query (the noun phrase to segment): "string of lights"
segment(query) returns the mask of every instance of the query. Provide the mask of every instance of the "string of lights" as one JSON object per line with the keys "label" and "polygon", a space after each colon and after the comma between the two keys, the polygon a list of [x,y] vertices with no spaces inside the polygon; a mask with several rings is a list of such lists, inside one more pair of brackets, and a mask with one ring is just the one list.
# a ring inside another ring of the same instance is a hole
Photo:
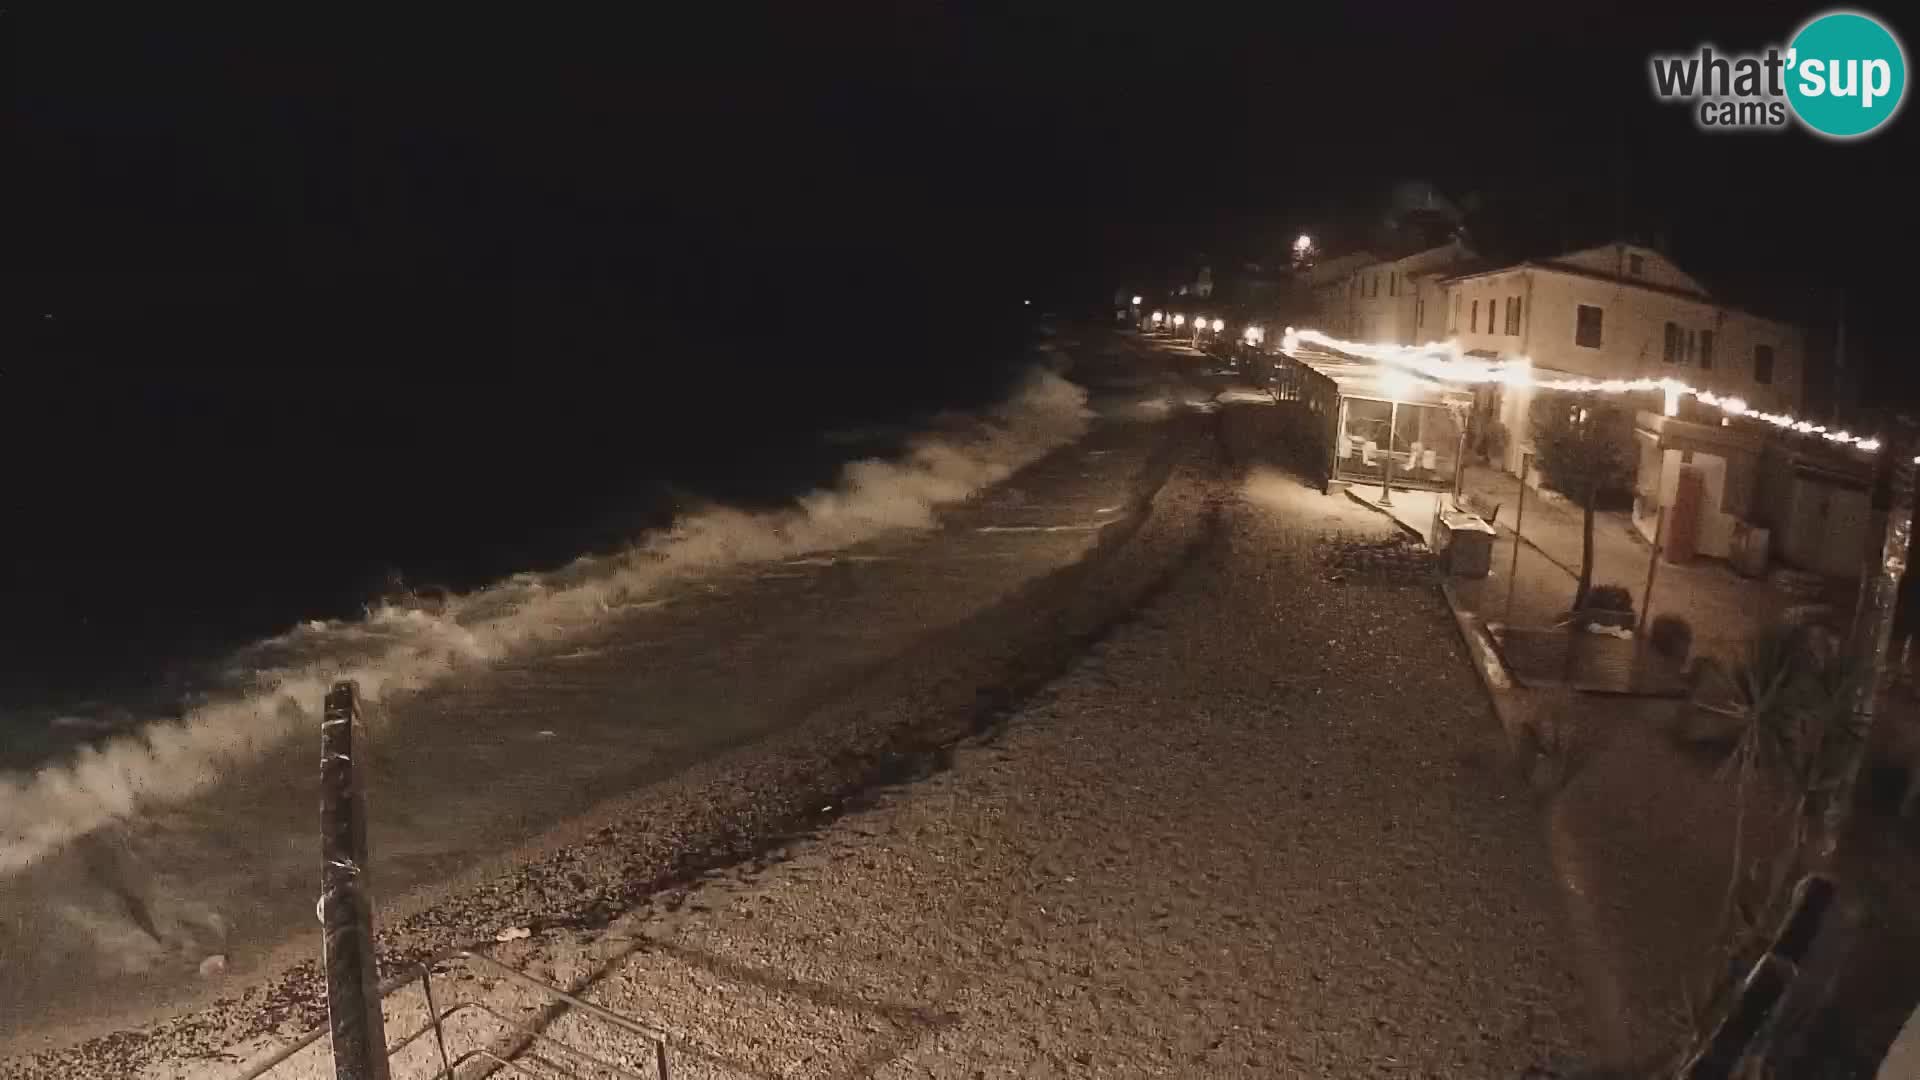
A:
{"label": "string of lights", "polygon": [[1871,453],[1882,448],[1878,437],[1856,435],[1788,415],[1752,408],[1742,399],[1695,387],[1674,378],[1607,379],[1538,377],[1534,374],[1531,360],[1526,357],[1495,361],[1465,355],[1456,341],[1436,342],[1415,346],[1345,341],[1314,330],[1297,330],[1289,326],[1282,339],[1282,350],[1292,352],[1304,343],[1382,363],[1442,381],[1471,384],[1493,383],[1586,393],[1617,394],[1661,392],[1666,416],[1676,415],[1680,398],[1689,396],[1732,417],[1742,417]]}

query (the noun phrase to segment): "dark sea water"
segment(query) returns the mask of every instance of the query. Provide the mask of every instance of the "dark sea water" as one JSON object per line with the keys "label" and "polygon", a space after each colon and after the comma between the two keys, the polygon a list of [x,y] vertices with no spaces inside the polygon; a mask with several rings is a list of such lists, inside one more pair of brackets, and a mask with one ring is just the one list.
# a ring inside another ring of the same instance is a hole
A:
{"label": "dark sea water", "polygon": [[181,708],[234,651],[309,619],[349,619],[379,601],[467,591],[516,573],[556,568],[584,553],[614,551],[694,505],[776,506],[830,481],[847,460],[896,452],[905,436],[936,413],[995,401],[1030,360],[1031,327],[1022,316],[964,319],[933,306],[864,310],[858,322],[762,304],[745,317],[661,317],[610,288],[356,289],[286,297],[221,295],[90,305],[87,292],[51,292],[42,311],[11,311],[0,401],[4,432],[5,558],[0,580],[0,768],[17,769]]}

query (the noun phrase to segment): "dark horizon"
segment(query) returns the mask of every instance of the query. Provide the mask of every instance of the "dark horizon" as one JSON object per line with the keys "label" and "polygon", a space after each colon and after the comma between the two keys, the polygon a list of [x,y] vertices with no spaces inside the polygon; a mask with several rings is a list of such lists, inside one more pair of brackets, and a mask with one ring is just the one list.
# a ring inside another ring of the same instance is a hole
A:
{"label": "dark horizon", "polygon": [[1625,236],[1657,245],[1731,298],[1826,333],[1845,293],[1850,355],[1869,369],[1865,400],[1886,406],[1920,401],[1920,383],[1902,363],[1905,288],[1885,249],[1916,222],[1899,170],[1913,119],[1853,145],[1788,133],[1708,136],[1648,90],[1646,55],[1708,41],[1737,50],[1778,40],[1818,7],[1700,12],[1629,8],[1172,13],[1142,5],[1049,7],[767,9],[765,18],[658,17],[600,22],[394,18],[375,23],[293,24],[268,11],[215,18],[151,12],[107,25],[40,10],[0,14],[13,79],[8,171],[4,389],[12,460],[35,463],[13,488],[23,554],[78,565],[133,548],[217,578],[258,531],[310,558],[314,493],[348,483],[395,535],[366,541],[371,565],[404,549],[533,544],[554,560],[578,541],[559,519],[606,537],[651,520],[676,484],[725,497],[786,488],[738,462],[780,456],[821,430],[990,400],[1021,363],[1041,312],[1101,316],[1114,289],[1135,289],[1191,262],[1277,261],[1298,229],[1357,246],[1400,183],[1426,183],[1466,210],[1469,236],[1487,254],[1523,256]]}
{"label": "dark horizon", "polygon": [[1519,253],[1628,235],[1658,245],[1705,277],[1763,297],[1847,293],[1862,343],[1897,341],[1899,287],[1878,270],[1885,241],[1915,224],[1897,165],[1911,141],[1909,121],[1852,145],[1803,133],[1710,136],[1649,92],[1647,55],[1709,42],[1734,50],[1781,40],[1819,4],[1699,11],[1627,5],[1575,10],[1480,6],[1469,12],[1165,13],[1145,5],[810,11],[711,22],[687,15],[587,23],[425,19],[294,27],[265,14],[206,20],[150,16],[108,29],[37,12],[6,16],[15,72],[15,158],[16,313],[105,294],[148,305],[248,293],[431,296],[589,285],[654,316],[792,328],[826,307],[868,318],[905,308],[920,320],[993,311],[1032,297],[1051,305],[1092,305],[1131,275],[1199,254],[1268,255],[1301,225],[1360,225],[1378,215],[1394,183],[1424,181],[1477,214],[1476,238]]}

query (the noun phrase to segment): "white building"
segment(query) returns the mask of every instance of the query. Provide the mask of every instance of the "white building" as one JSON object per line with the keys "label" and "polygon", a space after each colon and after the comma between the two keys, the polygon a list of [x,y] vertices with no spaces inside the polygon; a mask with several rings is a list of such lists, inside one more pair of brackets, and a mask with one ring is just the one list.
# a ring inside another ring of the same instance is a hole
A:
{"label": "white building", "polygon": [[1502,357],[1529,356],[1538,367],[1597,378],[1675,378],[1694,386],[1743,397],[1750,405],[1772,411],[1797,411],[1801,400],[1805,345],[1801,329],[1715,302],[1702,285],[1655,251],[1623,243],[1448,278],[1449,321],[1446,336],[1456,338],[1467,351]]}
{"label": "white building", "polygon": [[[1796,414],[1800,409],[1806,348],[1802,329],[1717,302],[1702,284],[1654,250],[1621,242],[1538,260],[1481,269],[1458,241],[1393,260],[1361,252],[1316,266],[1310,285],[1318,324],[1332,335],[1372,343],[1418,344],[1451,339],[1472,355],[1503,360],[1530,359],[1537,375],[1608,379],[1673,378],[1692,386],[1743,399],[1755,409]],[[1651,536],[1663,507],[1685,506],[1685,542],[1704,554],[1726,556],[1736,539],[1736,521],[1751,519],[1762,438],[1748,428],[1722,425],[1719,414],[1695,414],[1689,401],[1673,416],[1662,415],[1664,402],[1651,394],[1639,413],[1635,434],[1640,456],[1635,521]],[[1530,440],[1531,388],[1483,386],[1476,392],[1475,427],[1505,435],[1499,459],[1506,471],[1518,473]]]}
{"label": "white building", "polygon": [[1457,241],[1387,260],[1365,252],[1347,256],[1317,266],[1311,279],[1317,324],[1327,332],[1354,340],[1418,344],[1446,338],[1446,280],[1469,263],[1473,252]]}
{"label": "white building", "polygon": [[[1448,278],[1448,334],[1470,353],[1495,358],[1530,357],[1539,376],[1571,375],[1600,379],[1673,378],[1692,386],[1742,398],[1756,409],[1797,414],[1801,403],[1806,337],[1800,328],[1716,302],[1701,284],[1654,250],[1619,243]],[[1718,414],[1663,416],[1661,400],[1643,405],[1635,428],[1641,462],[1634,519],[1651,536],[1661,507],[1688,506],[1688,542],[1703,554],[1726,556],[1735,538],[1735,522],[1749,517],[1762,438],[1750,431],[1720,425]],[[1496,416],[1507,432],[1502,465],[1517,473],[1527,444],[1532,391],[1521,386],[1488,390],[1485,415]]]}
{"label": "white building", "polygon": [[1320,261],[1307,274],[1312,313],[1312,325],[1334,335],[1358,340],[1355,285],[1360,270],[1379,262],[1378,257],[1369,252],[1362,251]]}

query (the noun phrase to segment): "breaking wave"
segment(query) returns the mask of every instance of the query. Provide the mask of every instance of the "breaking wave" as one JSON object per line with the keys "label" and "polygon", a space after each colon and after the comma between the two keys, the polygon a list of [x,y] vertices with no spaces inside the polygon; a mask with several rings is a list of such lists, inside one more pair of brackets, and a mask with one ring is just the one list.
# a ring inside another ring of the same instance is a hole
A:
{"label": "breaking wave", "polygon": [[1006,402],[984,416],[938,425],[936,432],[915,437],[895,460],[862,460],[845,466],[836,484],[801,496],[791,508],[756,513],[714,505],[684,514],[671,526],[614,555],[584,557],[550,574],[522,574],[470,593],[379,605],[359,619],[307,622],[237,654],[230,666],[235,690],[189,708],[179,720],[153,723],[92,746],[34,772],[0,774],[0,874],[16,874],[76,839],[147,809],[189,799],[296,734],[314,730],[323,693],[337,679],[354,679],[369,702],[421,689],[461,671],[566,638],[638,603],[667,581],[744,564],[773,561],[855,544],[889,531],[932,528],[937,507],[962,500],[1084,433],[1090,420],[1085,391],[1049,371],[1035,370]]}

